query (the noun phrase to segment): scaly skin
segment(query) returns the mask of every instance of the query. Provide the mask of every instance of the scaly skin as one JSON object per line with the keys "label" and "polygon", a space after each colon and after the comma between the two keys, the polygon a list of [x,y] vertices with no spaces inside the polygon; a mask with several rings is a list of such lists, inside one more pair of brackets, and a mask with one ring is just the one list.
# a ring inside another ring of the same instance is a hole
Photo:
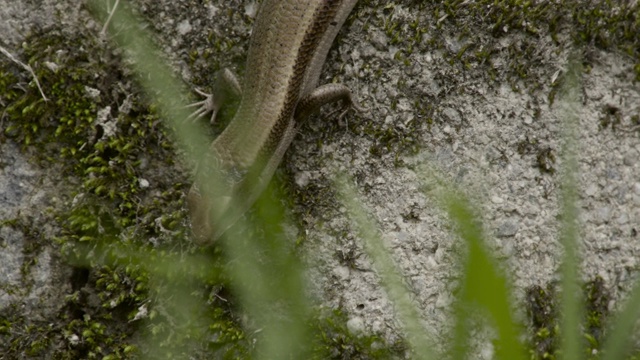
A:
{"label": "scaly skin", "polygon": [[[242,97],[237,113],[228,126],[211,144],[210,151],[200,163],[194,184],[187,197],[192,223],[192,228],[197,241],[204,243],[216,240],[252,205],[268,183],[295,134],[297,124],[322,105],[340,100],[347,102],[356,109],[363,110],[352,101],[349,89],[342,85],[332,84],[317,87],[321,69],[333,40],[358,0],[265,0],[260,8],[252,34],[247,61],[246,72],[242,88]],[[205,101],[200,102],[201,108],[196,111],[199,116],[209,111],[216,112],[219,105],[214,97],[210,95]],[[240,91],[238,83],[231,79],[232,88]],[[211,181],[216,177],[221,180]]]}

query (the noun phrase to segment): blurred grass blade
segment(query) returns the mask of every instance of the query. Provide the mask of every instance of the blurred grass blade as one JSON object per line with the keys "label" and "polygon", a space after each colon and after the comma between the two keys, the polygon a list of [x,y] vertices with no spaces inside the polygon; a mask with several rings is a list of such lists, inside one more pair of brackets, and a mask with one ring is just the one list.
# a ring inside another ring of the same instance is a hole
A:
{"label": "blurred grass blade", "polygon": [[[224,196],[233,193],[230,185],[234,181],[228,181],[227,175],[210,164],[218,163],[215,155],[208,149],[212,139],[207,137],[202,124],[186,121],[190,114],[183,99],[188,92],[183,83],[176,79],[172,71],[162,60],[161,52],[153,43],[151,34],[142,26],[143,22],[133,15],[129,2],[123,0],[112,14],[108,14],[103,1],[94,0],[89,2],[89,6],[96,17],[103,20],[111,16],[109,30],[113,38],[129,59],[138,81],[145,91],[159,108],[166,126],[175,134],[175,138],[180,147],[195,164],[201,159],[206,159],[208,163],[202,166],[209,166],[206,171],[197,171],[195,180],[202,194],[202,199],[219,199],[230,197],[231,200],[227,207],[211,206],[210,222],[225,228],[230,219],[236,220],[241,217],[244,208],[236,196]],[[238,221],[239,226],[244,226],[243,221]]]}
{"label": "blurred grass blade", "polygon": [[[259,243],[247,233],[256,233],[254,224],[250,224],[240,216],[236,223],[221,239],[229,260],[228,270],[232,278],[233,291],[238,293],[242,308],[248,313],[250,327],[255,329],[260,338],[256,346],[256,357],[268,359],[302,358],[309,343],[305,326],[308,312],[304,293],[301,267],[291,251],[287,251],[283,237],[278,234],[267,234],[265,243]],[[181,100],[187,92],[182,83],[174,78],[171,69],[162,63],[160,52],[152,43],[150,34],[141,27],[129,8],[127,2],[122,2],[110,20],[110,33],[129,58],[141,85],[158,106],[176,136],[178,142],[193,161],[209,153],[209,160],[214,161],[208,151],[210,140],[204,136],[206,132],[196,125],[186,121],[189,114]],[[206,171],[207,178],[195,179],[204,191],[203,198],[216,199],[209,191],[217,188],[219,193],[231,194],[228,183],[218,171]],[[223,217],[236,215],[239,211],[238,204],[233,202],[223,215],[218,207],[214,207],[212,221],[218,225]],[[89,5],[95,15],[103,20],[109,17],[102,1],[90,1]],[[271,204],[260,205],[263,214],[272,214],[276,208]],[[198,319],[182,319],[186,325]],[[267,216],[275,223],[282,218]],[[185,328],[179,324],[170,324],[179,328]]]}
{"label": "blurred grass blade", "polygon": [[584,310],[580,294],[581,290],[579,284],[577,247],[578,249],[578,228],[577,191],[579,184],[577,175],[578,171],[577,155],[578,151],[576,137],[579,120],[580,97],[581,87],[580,78],[582,70],[577,54],[571,54],[561,90],[561,98],[559,103],[562,107],[560,113],[563,131],[563,143],[561,155],[562,161],[562,169],[559,175],[560,187],[560,220],[559,225],[560,241],[564,250],[561,268],[562,279],[561,316],[560,328],[561,340],[561,348],[560,352],[562,359],[572,360],[581,358],[581,340],[580,320],[583,316]]}
{"label": "blurred grass blade", "polygon": [[632,338],[635,333],[634,329],[640,316],[640,280],[637,280],[635,285],[631,293],[624,306],[622,307],[609,328],[609,331],[601,350],[602,356],[601,358],[605,360],[613,360],[626,358],[629,352]]}
{"label": "blurred grass blade", "polygon": [[[124,50],[126,55],[131,61],[132,68],[137,75],[137,79],[146,92],[155,102],[165,116],[163,120],[167,120],[175,132],[178,141],[183,149],[188,152],[189,158],[195,159],[206,151],[210,140],[205,136],[206,132],[202,131],[202,127],[186,121],[190,113],[186,108],[183,100],[188,92],[184,84],[176,79],[170,67],[163,63],[164,58],[158,55],[160,51],[153,43],[151,34],[142,26],[142,22],[134,16],[127,1],[122,1],[111,18],[110,34],[120,48]],[[106,20],[109,15],[105,6],[106,1],[90,0],[88,4],[90,9],[96,18]]]}
{"label": "blurred grass blade", "polygon": [[[138,311],[134,318],[129,317],[129,321],[143,321],[147,330],[141,331],[140,339],[146,351],[138,357],[145,359],[174,358],[178,354],[186,354],[190,352],[190,344],[177,340],[172,344],[165,343],[153,335],[154,329],[167,329],[173,333],[180,333],[179,338],[203,339],[209,325],[210,316],[206,302],[201,296],[194,295],[201,291],[204,284],[218,283],[220,279],[221,269],[211,267],[211,257],[200,255],[183,255],[155,249],[145,249],[141,246],[109,240],[88,244],[78,244],[67,258],[74,266],[91,268],[93,273],[98,274],[105,270],[119,269],[140,284],[149,283],[149,297],[140,303],[136,303]],[[163,315],[158,317],[158,312]]]}
{"label": "blurred grass blade", "polygon": [[456,322],[454,326],[454,342],[452,346],[452,359],[459,359],[466,358],[471,354],[466,354],[468,347],[467,320],[466,312],[471,312],[474,307],[478,307],[490,315],[490,323],[497,330],[498,338],[495,343],[496,359],[525,359],[525,353],[524,348],[518,339],[521,329],[516,324],[511,315],[511,306],[509,298],[512,291],[503,273],[497,268],[496,263],[486,247],[482,234],[479,218],[469,202],[453,190],[445,188],[439,196],[456,231],[468,246],[468,258],[464,265],[461,294],[455,309]]}
{"label": "blurred grass blade", "polygon": [[420,315],[416,306],[412,303],[410,291],[403,285],[402,278],[395,266],[389,251],[385,247],[375,224],[369,218],[358,198],[354,188],[345,177],[341,176],[336,183],[342,202],[347,208],[350,216],[356,224],[359,236],[364,241],[366,254],[371,258],[372,264],[380,278],[387,294],[393,303],[400,320],[403,325],[407,339],[413,351],[413,359],[437,359],[432,352],[433,342],[420,322]]}
{"label": "blurred grass blade", "polygon": [[224,242],[224,246],[231,260],[230,273],[233,279],[234,292],[238,293],[244,309],[260,334],[260,339],[256,345],[255,355],[257,359],[307,359],[311,342],[307,324],[311,314],[308,300],[304,288],[304,270],[294,251],[293,242],[282,234],[280,225],[283,221],[284,208],[275,199],[281,198],[282,194],[271,196],[272,185],[258,201],[256,216],[261,217],[254,224],[265,225],[261,228],[267,235],[250,238],[238,233],[238,227],[232,227]]}
{"label": "blurred grass blade", "polygon": [[140,266],[156,276],[164,277],[171,280],[180,281],[175,278],[196,278],[202,281],[211,283],[220,281],[221,269],[212,268],[210,256],[191,254],[187,256],[181,254],[175,254],[164,251],[150,251],[139,246],[128,245],[114,241],[107,240],[92,244],[86,244],[82,243],[75,246],[72,254],[68,254],[67,259],[72,265],[82,267],[93,267],[97,265],[115,267]]}

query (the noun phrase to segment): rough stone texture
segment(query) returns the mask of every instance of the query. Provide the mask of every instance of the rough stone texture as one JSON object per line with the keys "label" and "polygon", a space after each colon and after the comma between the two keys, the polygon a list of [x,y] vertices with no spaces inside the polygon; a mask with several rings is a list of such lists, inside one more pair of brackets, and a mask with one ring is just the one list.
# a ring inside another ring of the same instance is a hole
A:
{"label": "rough stone texture", "polygon": [[[490,244],[507,266],[516,290],[517,301],[523,301],[525,287],[556,281],[561,247],[558,243],[558,173],[563,165],[558,161],[547,164],[557,172],[542,172],[538,156],[551,153],[559,160],[563,119],[567,117],[558,98],[552,106],[547,98],[557,75],[565,72],[569,50],[569,36],[562,37],[558,46],[542,35],[528,77],[542,80],[543,89],[528,92],[522,80],[518,92],[503,77],[492,83],[482,66],[463,71],[442,59],[441,51],[427,45],[428,31],[422,44],[409,55],[410,67],[393,58],[397,51],[384,29],[377,28],[377,21],[387,12],[380,4],[372,8],[357,6],[358,16],[340,33],[338,44],[332,51],[320,82],[327,82],[337,73],[337,79],[351,87],[371,113],[344,119],[350,123],[347,129],[323,115],[311,119],[292,145],[283,165],[298,191],[310,194],[297,202],[295,210],[304,223],[313,289],[326,307],[342,307],[350,313],[349,327],[353,332],[376,331],[395,339],[399,325],[389,302],[342,207],[324,199],[338,170],[354,177],[361,196],[413,292],[427,329],[439,338],[446,328],[460,241],[451,234],[447,220],[431,198],[423,193],[418,166],[430,160],[480,204]],[[637,129],[629,128],[630,118],[640,112],[640,92],[633,82],[632,62],[620,53],[589,48],[591,71],[583,76],[582,106],[577,111],[580,126],[579,141],[581,232],[581,254],[584,279],[600,275],[618,300],[626,292],[638,266],[640,209],[640,143]],[[139,1],[144,14],[151,19],[168,57],[186,81],[197,81],[194,74],[212,72],[221,66],[241,65],[251,25],[246,19],[256,13],[254,2],[213,1],[187,7],[188,1]],[[22,301],[26,316],[46,302],[52,310],[66,287],[55,282],[61,277],[46,235],[26,276],[21,271],[25,262],[24,248],[28,235],[13,226],[0,226],[0,308]],[[27,157],[8,141],[0,149],[3,158],[0,172],[1,220],[27,214],[36,215],[58,191],[56,187],[42,186],[48,171],[30,165]],[[73,15],[87,22],[74,4],[49,2],[37,8],[27,2],[0,1],[0,31],[9,50],[17,46],[29,28],[56,21],[71,28]],[[369,122],[382,129],[405,128],[414,121],[421,148],[417,154],[391,151],[373,155],[370,149],[382,140],[361,131]],[[188,69],[185,58],[191,50],[202,52],[208,48],[207,36],[244,42]],[[393,20],[406,25],[419,15],[427,29],[433,29],[432,14],[416,14],[417,2],[394,5]],[[415,110],[415,103],[428,104],[436,99],[431,124]],[[507,31],[499,40],[505,49],[529,35]],[[601,128],[599,122],[614,108],[622,126]],[[454,26],[444,26],[449,33],[448,51],[462,48]],[[233,24],[218,21],[229,7],[238,14]],[[491,358],[492,349],[479,344],[481,358]],[[499,73],[508,71],[498,56],[493,65]]]}
{"label": "rough stone texture", "polygon": [[0,209],[0,265],[0,311],[6,312],[19,311],[34,321],[46,320],[56,313],[64,303],[64,297],[69,289],[68,280],[69,271],[60,262],[57,249],[52,243],[55,230],[55,222],[51,213],[52,206],[59,206],[60,199],[56,197],[60,188],[52,182],[51,169],[42,169],[30,163],[28,155],[20,151],[15,144],[8,142],[0,145],[0,154],[2,154],[2,167],[0,171],[0,201],[3,205]]}

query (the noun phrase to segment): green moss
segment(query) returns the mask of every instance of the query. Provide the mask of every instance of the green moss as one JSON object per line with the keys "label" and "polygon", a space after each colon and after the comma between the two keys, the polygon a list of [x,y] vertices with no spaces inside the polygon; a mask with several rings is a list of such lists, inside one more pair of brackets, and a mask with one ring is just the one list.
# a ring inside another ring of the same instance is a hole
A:
{"label": "green moss", "polygon": [[[171,271],[154,268],[149,264],[174,263],[176,253],[187,257],[198,252],[187,244],[183,198],[185,186],[181,178],[156,185],[153,196],[140,185],[149,166],[168,167],[174,163],[172,146],[158,119],[122,71],[119,58],[91,39],[78,34],[76,39],[52,31],[29,36],[21,55],[34,69],[50,102],[45,102],[33,82],[20,68],[3,58],[0,63],[0,103],[6,106],[7,125],[3,134],[21,144],[44,164],[53,162],[74,173],[82,182],[75,192],[76,200],[56,216],[62,229],[57,239],[65,254],[87,262],[74,268],[73,290],[53,326],[32,323],[17,316],[0,318],[0,334],[9,334],[10,356],[25,353],[35,357],[53,354],[59,358],[132,358],[140,346],[132,345],[132,334],[141,333],[167,357],[181,355],[195,343],[228,358],[245,356],[250,353],[251,345],[234,315],[233,305],[221,306],[202,292],[204,288],[219,296],[211,279],[197,276],[188,293],[201,302],[198,315],[206,324],[188,321],[176,329],[172,313],[166,311],[173,290],[184,278]],[[510,1],[448,1],[429,5],[436,21],[434,30],[419,17],[404,25],[394,20],[392,3],[386,7],[382,27],[393,44],[399,48],[395,58],[398,65],[407,68],[414,64],[412,56],[417,48],[422,51],[424,34],[430,32],[427,46],[443,52],[445,58],[458,70],[467,71],[481,65],[495,82],[500,81],[501,71],[492,65],[492,59],[503,51],[509,52],[508,75],[514,89],[520,90],[518,80],[524,80],[529,89],[539,89],[542,79],[532,79],[530,58],[535,54],[535,38],[546,31],[557,41],[559,32],[571,29],[577,45],[593,44],[602,48],[620,48],[634,59],[636,79],[640,80],[638,5],[602,3]],[[385,357],[404,348],[403,344],[385,344],[376,336],[352,336],[346,328],[346,315],[337,312],[316,324],[316,357],[351,358]],[[377,156],[394,152],[399,166],[398,154],[418,151],[421,141],[415,135],[422,122],[432,126],[433,103],[415,100],[420,117],[400,127],[349,124],[350,130],[370,136],[375,140],[370,152]],[[541,356],[553,356],[557,331],[552,315],[543,313],[536,326]],[[597,349],[600,336],[595,329],[602,329],[603,310],[597,305],[587,316],[587,349]],[[447,50],[442,28],[447,25],[459,26],[461,46],[454,51]],[[495,40],[516,30],[532,35],[530,40],[501,49]],[[92,251],[104,244],[116,244],[132,249],[124,253]],[[473,30],[477,27],[491,28],[493,38],[476,40]],[[542,152],[538,159],[541,167],[553,169],[553,154]],[[548,291],[538,289],[538,308],[546,308]],[[219,50],[236,46],[219,39],[211,48]],[[603,120],[602,127],[616,126],[614,113]],[[215,249],[211,249],[211,268],[218,267]],[[590,299],[605,299],[597,290],[590,290]],[[136,320],[142,306],[146,306],[149,316]],[[402,91],[412,91],[402,81],[397,86]],[[384,76],[382,69],[372,69],[377,78]],[[23,272],[28,273],[33,262],[25,262]],[[143,260],[134,256],[140,249],[146,254]],[[532,144],[521,144],[525,152]],[[38,252],[35,242],[29,251]],[[216,52],[207,50],[205,58]],[[162,238],[172,242],[163,246]],[[555,92],[548,95],[552,103]],[[189,56],[195,61],[197,53]]]}
{"label": "green moss", "polygon": [[[65,305],[48,328],[33,323],[31,319],[16,317],[3,319],[0,330],[10,334],[8,356],[25,353],[35,357],[54,357],[64,359],[89,358],[131,358],[155,345],[165,359],[171,354],[181,354],[184,348],[217,348],[226,353],[243,354],[250,348],[241,329],[228,307],[206,306],[206,298],[201,289],[213,287],[211,278],[197,277],[193,298],[203,303],[196,319],[207,319],[205,323],[186,322],[181,331],[174,330],[172,314],[162,310],[169,307],[173,290],[185,282],[175,255],[186,255],[183,266],[189,265],[188,255],[196,250],[186,241],[189,235],[184,207],[185,179],[174,168],[173,146],[159,120],[122,68],[119,58],[92,39],[79,33],[75,39],[54,30],[45,33],[34,33],[26,39],[21,58],[29,60],[49,100],[45,102],[27,74],[14,64],[3,60],[0,64],[0,102],[6,105],[6,125],[3,135],[12,139],[44,166],[56,165],[82,182],[68,195],[75,200],[53,214],[61,230],[55,239],[68,260],[75,264],[71,281],[73,291],[66,297]],[[36,252],[40,236],[30,230],[34,242],[29,251]],[[209,264],[211,270],[217,268],[215,250]],[[28,273],[35,262],[25,261],[24,272]],[[29,230],[17,218],[11,225]],[[177,267],[169,272],[159,264],[173,264]],[[146,338],[147,342],[134,344],[134,338]],[[23,331],[8,331],[17,328],[27,329]]]}
{"label": "green moss", "polygon": [[378,335],[369,335],[363,334],[359,335],[351,334],[346,325],[348,320],[347,315],[340,310],[335,310],[326,316],[316,315],[317,318],[313,320],[314,338],[311,359],[380,359],[403,358],[408,349],[407,345],[402,342],[391,344],[386,343],[383,338]]}
{"label": "green moss", "polygon": [[[443,56],[453,65],[463,69],[471,69],[478,65],[484,66],[494,80],[496,70],[491,62],[495,55],[504,57],[504,50],[509,52],[506,75],[515,90],[520,90],[517,81],[522,78],[527,89],[541,89],[545,84],[546,78],[531,77],[529,71],[540,56],[536,52],[542,37],[549,36],[559,45],[558,36],[563,33],[570,34],[576,47],[595,46],[604,49],[616,48],[628,54],[635,64],[634,69],[636,80],[640,80],[640,39],[637,35],[640,31],[640,23],[638,16],[640,12],[640,4],[612,1],[591,2],[587,3],[578,1],[540,2],[521,0],[485,0],[472,2],[446,1],[436,4],[432,8],[432,19],[438,19],[436,31],[429,34],[434,38],[432,45],[443,51]],[[447,39],[442,37],[440,29],[448,24],[455,26],[462,47],[454,51],[447,45]],[[528,36],[518,38],[505,44],[495,40],[510,35],[524,33]],[[493,38],[484,37],[482,32],[478,33],[477,28],[490,28]],[[483,50],[479,52],[468,50],[472,46]],[[397,38],[407,39],[406,33]]]}
{"label": "green moss", "polygon": [[[527,314],[533,331],[530,340],[531,347],[530,352],[533,359],[557,359],[559,347],[562,336],[559,332],[558,296],[555,286],[549,284],[545,288],[534,286],[527,289]],[[611,299],[611,294],[605,286],[602,278],[598,277],[586,283],[582,287],[586,311],[581,328],[584,348],[584,359],[595,359],[599,358],[598,352],[605,335],[607,323],[611,315],[608,306]],[[638,356],[640,350],[636,349],[634,358]]]}

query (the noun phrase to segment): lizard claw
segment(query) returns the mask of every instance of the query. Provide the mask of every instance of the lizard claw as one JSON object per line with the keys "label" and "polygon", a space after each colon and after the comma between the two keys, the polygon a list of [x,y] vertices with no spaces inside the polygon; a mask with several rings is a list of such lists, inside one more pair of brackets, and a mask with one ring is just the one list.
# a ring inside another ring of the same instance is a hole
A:
{"label": "lizard claw", "polygon": [[189,116],[187,119],[194,121],[201,118],[205,115],[210,112],[212,113],[210,120],[210,122],[212,125],[215,121],[216,116],[220,107],[216,102],[213,95],[200,90],[196,88],[195,91],[200,95],[204,97],[204,99],[200,101],[189,104],[187,107],[197,107]]}
{"label": "lizard claw", "polygon": [[242,87],[234,74],[230,70],[225,68],[218,72],[212,88],[212,93],[207,93],[197,88],[193,89],[201,96],[205,98],[201,101],[195,102],[186,107],[197,107],[196,110],[187,118],[194,121],[211,112],[210,124],[213,124],[219,111],[224,104],[229,102],[230,99],[241,96],[242,92]]}

